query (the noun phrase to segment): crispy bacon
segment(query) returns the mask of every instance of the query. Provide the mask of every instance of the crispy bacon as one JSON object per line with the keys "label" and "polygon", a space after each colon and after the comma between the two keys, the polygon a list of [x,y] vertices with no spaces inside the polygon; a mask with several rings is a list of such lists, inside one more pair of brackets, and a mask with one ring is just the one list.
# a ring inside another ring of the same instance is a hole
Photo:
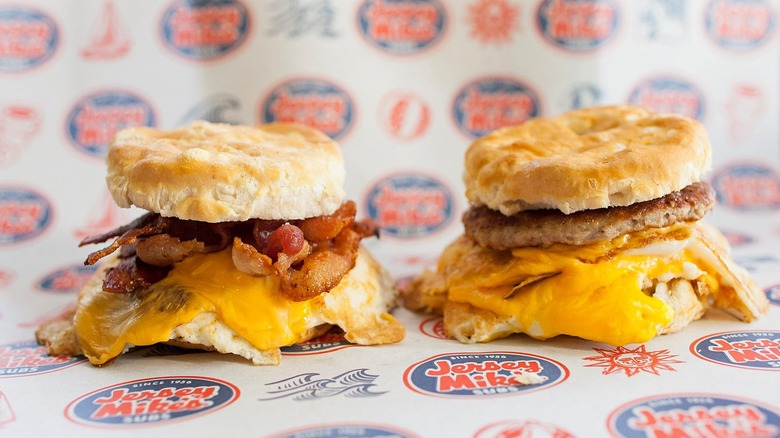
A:
{"label": "crispy bacon", "polygon": [[152,213],[148,213],[133,221],[132,223],[96,237],[87,237],[78,245],[81,246],[91,243],[100,243],[112,237],[119,236],[107,247],[90,254],[85,261],[85,265],[93,265],[102,258],[112,253],[122,246],[135,243],[139,237],[161,233],[165,230],[168,224],[168,220],[157,214]]}
{"label": "crispy bacon", "polygon": [[136,253],[139,259],[150,265],[159,266],[170,266],[182,260],[189,255],[195,253],[201,253],[205,251],[205,247],[204,243],[194,239],[183,242],[179,239],[166,234],[157,234],[137,242],[136,247]]}
{"label": "crispy bacon", "polygon": [[298,222],[297,225],[303,232],[305,239],[310,242],[319,242],[329,240],[335,238],[341,231],[345,227],[354,222],[356,213],[356,204],[352,201],[347,201],[335,212],[330,215],[309,218]]}
{"label": "crispy bacon", "polygon": [[121,248],[120,263],[108,271],[103,286],[105,291],[117,293],[135,293],[148,287],[166,276],[171,266],[192,254],[220,251],[232,245],[232,261],[239,271],[256,276],[274,275],[280,278],[282,294],[295,301],[308,300],[331,289],[353,268],[361,238],[378,235],[378,227],[371,221],[355,221],[356,208],[354,202],[347,201],[333,214],[289,222],[257,219],[243,222],[210,223],[162,217],[158,214],[149,213],[122,227],[101,235],[85,239],[81,244],[104,242],[112,237],[116,238],[109,246],[90,254],[85,263],[91,264]]}
{"label": "crispy bacon", "polygon": [[153,266],[147,264],[133,256],[123,259],[114,267],[108,270],[103,282],[103,290],[107,292],[116,293],[133,293],[147,288],[153,284],[163,279],[168,273],[171,268]]}
{"label": "crispy bacon", "polygon": [[361,238],[376,234],[376,227],[370,223],[353,222],[350,226],[344,227],[334,239],[316,244],[311,254],[304,259],[300,269],[291,269],[279,273],[281,281],[281,292],[289,298],[295,301],[304,301],[312,298],[335,287],[348,272],[354,267]]}

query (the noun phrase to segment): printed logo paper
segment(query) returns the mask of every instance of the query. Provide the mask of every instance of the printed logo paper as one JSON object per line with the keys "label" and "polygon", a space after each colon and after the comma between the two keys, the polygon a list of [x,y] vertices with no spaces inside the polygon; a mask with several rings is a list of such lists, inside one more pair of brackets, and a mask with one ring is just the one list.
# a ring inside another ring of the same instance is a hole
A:
{"label": "printed logo paper", "polygon": [[702,120],[705,110],[704,95],[694,84],[684,79],[669,77],[658,77],[643,82],[636,86],[629,98],[630,103],[644,106],[656,112],[663,113],[675,113],[698,120]]}
{"label": "printed logo paper", "polygon": [[691,344],[690,351],[698,358],[718,364],[748,369],[780,371],[780,331],[734,331],[713,334],[698,339]]}
{"label": "printed logo paper", "polygon": [[133,93],[120,90],[107,90],[88,95],[80,99],[74,106],[66,120],[66,130],[69,140],[78,150],[96,158],[103,158],[106,154],[108,146],[116,133],[125,128],[144,126],[155,126],[156,118],[153,108],[147,101]]}
{"label": "printed logo paper", "polygon": [[611,0],[544,0],[539,4],[536,14],[536,26],[545,41],[557,47],[570,52],[579,53],[591,52],[602,47],[616,36],[621,23],[621,14],[616,4]]}
{"label": "printed logo paper", "polygon": [[773,33],[776,25],[776,15],[769,1],[765,0],[710,0],[705,13],[705,24],[707,35],[717,44],[725,49],[736,52],[744,52],[762,45],[768,40]]}
{"label": "printed logo paper", "polygon": [[32,190],[20,187],[0,187],[0,246],[16,243],[32,239],[40,235],[50,227],[53,216],[53,209],[48,199]]}
{"label": "printed logo paper", "polygon": [[167,9],[162,18],[161,30],[164,43],[174,53],[188,59],[198,61],[210,61],[219,59],[234,51],[244,43],[250,31],[251,25],[250,14],[244,3],[236,0],[178,0]]}
{"label": "printed logo paper", "polygon": [[26,71],[44,63],[54,55],[60,39],[58,26],[52,17],[36,9],[21,6],[3,5],[0,9],[0,35],[2,39],[0,46],[0,72],[13,73]]}
{"label": "printed logo paper", "polygon": [[88,266],[81,264],[77,264],[56,270],[48,274],[37,282],[37,288],[44,291],[57,292],[77,292],[94,273],[97,269],[97,265]]}
{"label": "printed logo paper", "polygon": [[780,207],[780,176],[772,169],[760,164],[730,164],[715,173],[710,184],[715,189],[719,203],[732,208],[749,211],[772,210]]}
{"label": "printed logo paper", "polygon": [[240,395],[239,388],[228,382],[207,377],[172,376],[141,379],[117,384],[88,393],[71,402],[65,409],[66,418],[83,425],[118,428],[173,422],[201,416],[233,403]]}
{"label": "printed logo paper", "polygon": [[629,438],[672,437],[776,437],[780,431],[780,415],[775,407],[770,407],[761,403],[726,395],[698,394],[673,394],[655,396],[630,402],[620,407],[611,414],[607,422],[609,430],[614,436]]}
{"label": "printed logo paper", "polygon": [[518,125],[533,117],[541,116],[541,102],[539,96],[535,90],[525,83],[516,79],[505,77],[488,77],[478,79],[467,84],[456,93],[452,109],[455,122],[459,129],[470,138],[482,137],[503,126]]}
{"label": "printed logo paper", "polygon": [[439,41],[445,33],[447,25],[447,16],[444,8],[438,0],[367,0],[359,7],[357,20],[360,32],[371,45],[393,55],[413,55],[427,50]]}
{"label": "printed logo paper", "polygon": [[381,179],[370,188],[367,195],[365,211],[369,217],[377,221],[382,229],[382,234],[400,238],[417,238],[434,234],[448,225],[455,214],[454,197],[451,189],[438,179],[424,174],[412,173],[389,175]]}
{"label": "printed logo paper", "polygon": [[355,106],[351,97],[344,89],[324,79],[309,78],[289,80],[275,87],[260,104],[260,117],[262,122],[293,122],[303,124],[319,130],[323,132],[335,140],[342,138],[350,129],[355,118]]}
{"label": "printed logo paper", "polygon": [[527,353],[498,351],[481,353],[453,353],[437,355],[414,364],[407,368],[404,374],[404,383],[410,390],[425,395],[452,398],[489,398],[498,396],[517,395],[547,388],[559,384],[568,378],[570,372],[564,365],[552,359]]}
{"label": "printed logo paper", "polygon": [[38,375],[60,370],[67,368],[86,361],[85,357],[79,356],[52,356],[48,355],[46,348],[39,345],[36,341],[33,340],[3,345],[0,345],[0,378]]}

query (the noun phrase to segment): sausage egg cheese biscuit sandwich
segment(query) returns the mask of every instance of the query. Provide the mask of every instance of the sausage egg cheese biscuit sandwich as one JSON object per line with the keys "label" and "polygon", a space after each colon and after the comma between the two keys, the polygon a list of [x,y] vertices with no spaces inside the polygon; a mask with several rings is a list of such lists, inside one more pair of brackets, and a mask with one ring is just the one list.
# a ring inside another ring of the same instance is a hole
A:
{"label": "sausage egg cheese biscuit sandwich", "polygon": [[659,334],[675,332],[698,318],[711,306],[728,309],[747,322],[759,317],[769,307],[765,295],[743,271],[730,260],[728,244],[719,232],[700,221],[716,202],[712,188],[700,179],[711,163],[711,147],[700,123],[677,115],[657,114],[636,106],[612,106],[572,111],[559,117],[534,119],[518,126],[506,127],[474,142],[467,151],[464,179],[470,208],[463,216],[465,234],[443,250],[436,272],[427,272],[415,279],[404,293],[407,308],[426,309],[443,313],[445,333],[463,342],[484,342],[521,332],[541,340],[564,334],[615,345],[644,342]]}
{"label": "sausage egg cheese biscuit sandwich", "polygon": [[136,206],[150,211],[135,221],[106,234],[85,239],[83,245],[113,240],[108,246],[89,255],[86,264],[93,264],[105,257],[94,277],[80,291],[74,316],[42,326],[35,335],[54,354],[83,354],[95,365],[105,365],[132,346],[141,346],[170,341],[240,355],[258,364],[279,364],[280,348],[316,337],[335,325],[342,328],[348,341],[360,344],[398,343],[404,336],[404,327],[387,313],[394,305],[396,295],[391,278],[360,244],[361,239],[378,234],[374,223],[355,220],[355,203],[344,200],[344,165],[339,146],[319,131],[295,124],[274,124],[251,127],[196,122],[184,128],[168,132],[145,127],[123,130],[115,138],[109,148],[107,183],[115,201],[122,207]]}

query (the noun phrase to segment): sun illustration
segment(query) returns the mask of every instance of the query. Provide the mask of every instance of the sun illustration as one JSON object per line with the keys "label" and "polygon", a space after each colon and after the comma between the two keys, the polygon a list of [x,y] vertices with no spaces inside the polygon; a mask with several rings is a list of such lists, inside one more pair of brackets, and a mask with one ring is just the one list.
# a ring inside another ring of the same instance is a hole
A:
{"label": "sun illustration", "polygon": [[511,33],[519,29],[519,7],[512,4],[507,0],[480,0],[473,4],[469,8],[468,20],[471,27],[471,36],[482,41],[484,43],[502,43],[511,41]]}
{"label": "sun illustration", "polygon": [[668,364],[679,363],[683,363],[685,361],[675,360],[676,355],[669,354],[669,350],[647,351],[645,345],[641,345],[633,349],[622,347],[617,347],[613,350],[608,349],[594,348],[595,351],[599,353],[599,356],[586,357],[582,359],[595,362],[584,366],[589,367],[603,367],[602,374],[607,375],[621,372],[622,370],[629,377],[633,376],[643,371],[657,375],[659,370],[677,371]]}

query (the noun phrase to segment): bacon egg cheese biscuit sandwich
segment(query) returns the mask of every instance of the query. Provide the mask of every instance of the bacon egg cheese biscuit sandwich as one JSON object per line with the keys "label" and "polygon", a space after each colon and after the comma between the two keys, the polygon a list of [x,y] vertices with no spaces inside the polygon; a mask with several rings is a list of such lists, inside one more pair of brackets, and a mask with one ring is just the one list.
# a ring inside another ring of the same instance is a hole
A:
{"label": "bacon egg cheese biscuit sandwich", "polygon": [[280,348],[316,337],[335,325],[342,328],[348,341],[359,344],[383,344],[401,341],[405,328],[388,313],[394,306],[397,295],[390,277],[361,245],[361,239],[379,234],[376,225],[369,221],[355,221],[355,203],[344,200],[345,169],[339,146],[321,132],[296,124],[271,124],[251,127],[195,122],[189,126],[169,132],[143,127],[120,131],[108,150],[108,185],[115,202],[122,207],[134,205],[150,211],[133,222],[106,234],[85,239],[82,244],[113,242],[88,256],[86,264],[93,264],[104,258],[96,274],[80,291],[74,316],[42,326],[35,335],[54,354],[84,354],[93,365],[106,365],[130,347],[170,342],[240,355],[257,364],[279,364]]}
{"label": "bacon egg cheese biscuit sandwich", "polygon": [[705,130],[698,122],[677,115],[657,114],[636,106],[613,106],[576,110],[557,117],[533,119],[521,125],[503,128],[475,141],[466,152],[464,181],[470,208],[463,216],[465,234],[445,248],[435,272],[429,271],[417,277],[404,292],[406,306],[414,310],[425,309],[443,313],[445,334],[466,343],[485,342],[520,332],[541,340],[564,334],[617,346],[644,342],[657,335],[680,330],[713,306],[731,311],[747,322],[765,313],[769,305],[763,292],[730,258],[728,244],[720,233],[700,220],[714,206],[715,194],[700,177],[711,166],[711,148]]}

